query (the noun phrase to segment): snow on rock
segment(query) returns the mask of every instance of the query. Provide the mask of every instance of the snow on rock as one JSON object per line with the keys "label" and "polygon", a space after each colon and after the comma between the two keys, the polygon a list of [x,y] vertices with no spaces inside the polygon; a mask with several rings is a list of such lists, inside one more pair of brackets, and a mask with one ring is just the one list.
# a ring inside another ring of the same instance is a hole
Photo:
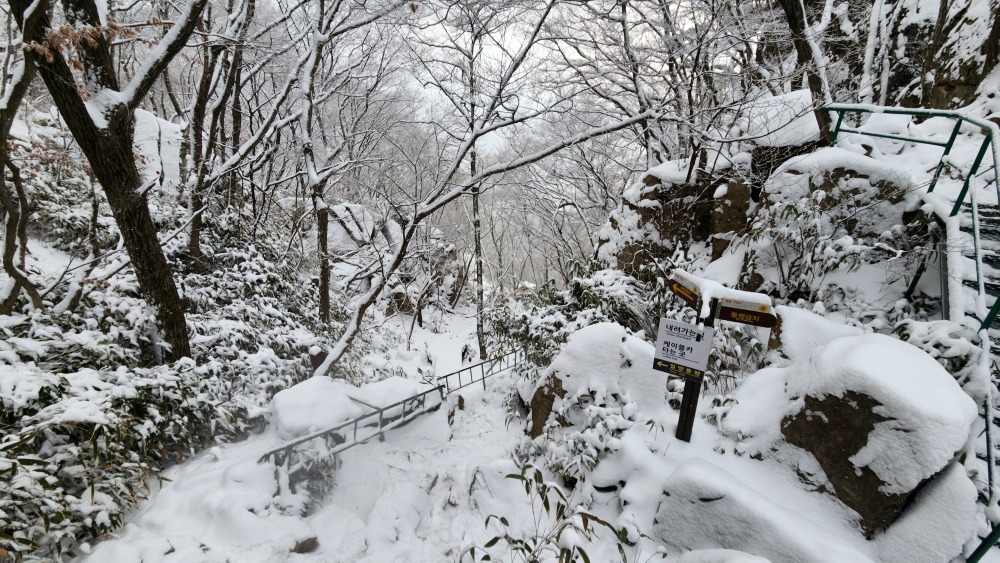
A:
{"label": "snow on rock", "polygon": [[661,408],[665,402],[665,378],[652,369],[654,346],[636,337],[627,334],[625,328],[616,323],[598,323],[581,329],[572,335],[563,349],[540,379],[536,392],[552,377],[558,378],[567,397],[573,398],[590,393],[596,396],[625,395],[637,401],[640,412],[652,412]]}
{"label": "snow on rock", "polygon": [[976,539],[976,528],[977,516],[976,503],[977,493],[975,485],[969,480],[964,469],[960,464],[953,462],[923,489],[917,495],[913,503],[887,531],[876,539],[881,560],[886,563],[903,563],[920,560],[931,561],[949,561],[961,555],[964,544],[971,539]]}
{"label": "snow on rock", "polygon": [[[838,147],[827,147],[787,161],[778,167],[767,180],[763,189],[771,201],[793,201],[806,197],[817,184],[818,178],[838,170],[850,171],[852,176],[840,190],[844,192],[866,190],[863,195],[875,196],[880,195],[885,199],[903,199],[909,204],[915,204],[918,196],[914,188],[914,183],[911,173],[907,170],[884,161],[873,158]],[[893,189],[891,193],[876,194],[871,192],[871,187],[879,184],[887,184]],[[836,193],[836,189],[830,189],[831,195],[844,195]]]}
{"label": "snow on rock", "polygon": [[780,332],[781,350],[789,358],[793,360],[804,359],[818,347],[826,344],[838,338],[863,334],[863,330],[846,324],[838,323],[804,309],[786,306],[776,306],[775,310],[780,320]]}
{"label": "snow on rock", "polygon": [[[880,333],[835,337],[836,331],[809,315],[792,315],[800,325],[792,332],[782,328],[783,340],[794,339],[793,334],[815,343],[810,351],[803,341],[792,349],[792,363],[786,367],[763,369],[748,378],[734,396],[736,404],[720,421],[720,429],[752,453],[769,452],[787,441],[813,455],[820,468],[810,468],[803,473],[817,476],[817,486],[823,484],[861,517],[859,523],[868,538],[893,522],[905,508],[917,487],[943,469],[965,445],[977,413],[975,403],[931,356],[909,344]],[[812,325],[822,337],[802,337]],[[827,344],[821,340],[834,336]]]}
{"label": "snow on rock", "polygon": [[788,511],[745,485],[735,476],[708,461],[695,458],[682,463],[667,480],[657,513],[652,536],[670,547],[686,550],[721,548],[737,550],[776,561],[844,562],[849,561],[857,563],[871,560],[863,554],[844,545],[802,514]]}
{"label": "snow on rock", "polygon": [[977,415],[976,405],[941,365],[920,349],[894,338],[877,333],[837,339],[816,351],[805,365],[786,370],[786,395],[798,399],[807,395],[820,398],[829,395],[841,397],[850,390],[870,397],[879,403],[874,412],[888,420],[876,424],[866,446],[850,458],[856,467],[870,467],[886,485],[882,492],[893,493],[908,492],[944,467],[965,444],[973,421]]}
{"label": "snow on rock", "polygon": [[368,411],[364,407],[351,399],[351,394],[357,392],[357,388],[343,381],[335,380],[325,376],[311,377],[296,385],[276,393],[271,403],[272,415],[271,422],[282,439],[289,440],[309,433],[328,428],[361,415]]}
{"label": "snow on rock", "polygon": [[742,108],[736,124],[745,136],[751,137],[757,145],[773,147],[800,145],[819,139],[819,128],[813,113],[811,93],[807,90],[799,90],[787,94],[758,98]]}
{"label": "snow on rock", "polygon": [[780,423],[790,409],[789,401],[785,394],[786,377],[785,368],[763,368],[749,377],[747,377],[733,395],[734,407],[720,419],[720,430],[741,442],[749,453],[759,453],[767,450],[776,442],[780,440]]}
{"label": "snow on rock", "polygon": [[[679,159],[665,162],[654,167],[648,170],[646,174],[659,179],[665,184],[676,184],[685,183],[688,179],[688,175],[690,167],[690,163],[689,159]],[[627,189],[630,190],[636,190],[642,187],[642,184],[638,183]],[[635,202],[639,202],[639,198],[635,198]]]}
{"label": "snow on rock", "polygon": [[[781,420],[802,411],[805,396],[820,398],[828,396],[843,397],[849,391],[870,397],[879,404],[873,412],[886,420],[876,424],[864,447],[850,456],[856,467],[870,467],[885,484],[884,493],[908,492],[944,467],[964,445],[977,411],[975,403],[934,359],[916,347],[888,336],[877,334],[838,337],[827,344],[815,346],[808,355],[800,355],[806,348],[797,348],[792,364],[783,368],[766,368],[750,376],[734,395],[736,404],[722,420],[721,427],[726,434],[748,438],[758,452],[781,439]],[[821,322],[810,326],[822,327]],[[798,320],[810,319],[801,315]]]}

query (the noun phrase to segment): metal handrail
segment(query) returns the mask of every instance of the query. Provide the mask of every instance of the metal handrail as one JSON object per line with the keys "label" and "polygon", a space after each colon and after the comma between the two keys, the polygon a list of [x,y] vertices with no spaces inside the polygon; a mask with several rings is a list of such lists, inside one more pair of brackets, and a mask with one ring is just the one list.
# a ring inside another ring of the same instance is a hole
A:
{"label": "metal handrail", "polygon": [[[444,386],[446,395],[480,381],[485,385],[485,379],[492,376],[517,366],[525,361],[525,353],[519,350],[486,360],[477,364],[465,367],[452,373],[438,378],[439,386]],[[462,383],[462,375],[467,373],[470,381]],[[452,387],[450,379],[457,376],[457,385]],[[478,369],[480,373],[479,378],[475,378],[474,373]]]}
{"label": "metal handrail", "polygon": [[[963,185],[948,217],[959,215],[967,195],[971,200],[973,239],[978,294],[980,314],[985,306],[985,283],[983,278],[982,257],[979,244],[980,230],[980,221],[978,205],[974,191],[969,191],[972,179],[976,177],[989,147],[992,146],[994,187],[1000,205],[1000,146],[1000,127],[995,123],[954,111],[917,109],[886,108],[861,104],[831,104],[824,107],[826,111],[839,113],[830,145],[836,144],[839,133],[850,133],[943,147],[944,150],[927,191],[932,193],[945,166],[958,167],[948,158],[963,124],[969,123],[978,127],[986,135],[969,170],[965,175]],[[878,113],[924,117],[941,117],[955,119],[955,124],[946,143],[898,135],[865,131],[861,129],[842,127],[846,113]],[[993,449],[993,419],[992,406],[993,384],[988,387],[989,396],[984,399],[983,414],[985,421],[986,454],[988,486],[991,495],[997,494],[994,487],[994,468],[996,461]],[[978,333],[983,354],[987,356],[990,352],[990,339],[987,331],[1000,313],[1000,297],[981,320]],[[996,525],[966,561],[977,563],[1000,539],[1000,525]],[[947,230],[948,223],[942,217],[935,217]],[[915,278],[906,292],[911,292],[917,282]],[[947,300],[948,289],[947,284],[943,284],[944,296]],[[921,264],[916,277],[923,271],[925,264]],[[944,312],[948,315],[948,306],[944,305]]]}
{"label": "metal handrail", "polygon": [[[522,364],[525,360],[524,351],[514,351],[459,370],[438,378],[438,385],[384,407],[378,407],[356,400],[374,410],[342,423],[298,437],[266,452],[260,457],[258,462],[275,461],[279,454],[288,454],[301,444],[320,438],[338,437],[342,440],[336,444],[329,454],[334,455],[377,436],[381,436],[385,431],[402,425],[419,415],[438,409],[445,396],[482,380],[484,388],[486,379]],[[427,407],[427,396],[438,392],[440,400]],[[358,431],[374,427],[376,431],[359,439]],[[458,375],[458,386],[451,388],[449,378]],[[461,374],[469,372],[469,381],[463,384]],[[475,378],[473,372],[478,368],[480,372],[479,378]],[[341,435],[346,428],[351,430]]]}
{"label": "metal handrail", "polygon": [[[377,432],[373,435],[364,438],[360,441],[365,441],[383,432],[387,427],[386,422],[395,422],[416,412],[416,403],[420,402],[421,413],[426,411],[426,396],[435,393],[440,393],[440,386],[436,386],[420,393],[403,399],[385,407],[382,407],[331,427],[310,433],[287,442],[278,447],[272,449],[262,455],[259,461],[261,462],[273,457],[277,454],[290,451],[297,446],[309,441],[334,434],[339,434],[342,430],[352,428],[351,441],[358,442],[358,429],[377,427]],[[400,409],[398,417],[390,413],[396,408]],[[341,435],[344,439],[346,444],[347,436]],[[406,411],[409,404],[410,410]]]}
{"label": "metal handrail", "polygon": [[[963,123],[968,123],[977,127],[985,133],[985,138],[978,152],[971,169],[967,175],[960,193],[949,216],[956,216],[960,210],[968,191],[971,180],[977,173],[989,147],[992,145],[994,177],[994,182],[1000,202],[1000,187],[996,178],[1000,164],[1000,127],[991,121],[955,111],[912,108],[894,108],[860,104],[827,104],[823,109],[829,112],[836,112],[838,116],[832,138],[831,144],[835,144],[840,132],[850,133],[943,147],[944,151],[927,192],[933,192],[944,166],[951,165],[948,159]],[[948,142],[943,143],[926,139],[866,131],[842,126],[846,113],[886,114],[891,115],[907,115],[913,117],[942,117],[956,120]]]}
{"label": "metal handrail", "polygon": [[[861,104],[830,104],[823,107],[825,111],[838,114],[830,145],[835,145],[840,133],[850,133],[942,147],[943,152],[926,193],[933,193],[945,165],[955,167],[948,157],[964,123],[968,123],[979,128],[985,136],[969,171],[964,176],[963,186],[948,216],[955,217],[961,210],[969,191],[971,180],[977,176],[988,149],[992,146],[994,186],[998,202],[1000,204],[1000,128],[996,123],[956,111],[913,108],[891,108]],[[946,143],[926,139],[867,131],[843,126],[844,116],[849,113],[903,115],[914,117],[940,117],[952,119],[956,122]],[[979,234],[980,220],[974,192],[971,197],[973,230],[973,248],[979,299],[983,304],[984,309],[975,312],[980,323],[979,332],[990,328],[1000,314],[1000,299],[996,300],[990,310],[985,312],[985,285],[983,278],[982,253],[979,247]],[[945,217],[939,217],[940,223],[946,224]],[[907,293],[915,286],[916,278]],[[945,308],[945,315],[951,313]],[[924,269],[922,264],[918,274]]]}

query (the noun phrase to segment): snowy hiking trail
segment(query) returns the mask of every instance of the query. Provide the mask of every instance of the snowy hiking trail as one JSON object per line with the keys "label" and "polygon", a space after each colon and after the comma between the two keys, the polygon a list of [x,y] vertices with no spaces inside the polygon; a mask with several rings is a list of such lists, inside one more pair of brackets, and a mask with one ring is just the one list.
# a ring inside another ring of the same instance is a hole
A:
{"label": "snowy hiking trail", "polygon": [[[299,500],[279,494],[272,505],[271,496],[277,488],[271,464],[257,464],[258,457],[279,443],[270,432],[243,442],[216,448],[166,473],[171,482],[155,493],[126,527],[120,540],[102,543],[90,561],[264,561],[281,560],[340,561],[439,561],[454,556],[464,543],[481,539],[466,534],[483,531],[483,516],[464,508],[468,503],[468,492],[479,465],[506,458],[519,437],[519,431],[505,426],[502,395],[475,389],[462,393],[465,410],[455,410],[453,424],[449,426],[447,407],[421,417],[405,426],[385,432],[385,442],[373,440],[339,455],[333,488],[318,510],[305,519],[280,514],[277,505],[295,506]],[[308,554],[290,554],[296,545],[310,537],[318,538],[318,549]]]}
{"label": "snowy hiking trail", "polygon": [[[100,543],[90,561],[455,561],[467,546],[483,546],[501,530],[483,525],[489,515],[506,516],[514,536],[542,533],[547,529],[538,506],[533,506],[518,482],[503,477],[519,470],[511,458],[516,445],[523,440],[523,421],[515,420],[507,427],[504,400],[513,379],[506,374],[490,379],[487,390],[474,386],[460,392],[465,407],[458,410],[456,396],[443,408],[385,433],[385,441],[365,443],[339,455],[329,492],[308,516],[298,517],[305,498],[287,492],[269,464],[256,465],[255,458],[281,442],[271,431],[242,443],[217,448],[167,473],[174,481],[152,496],[131,519],[118,540]],[[678,546],[668,548],[668,561],[691,560],[683,552],[731,544],[729,536],[761,536],[740,539],[748,550],[759,555],[769,553],[767,542],[783,545],[779,552],[807,554],[797,560],[822,561],[915,560],[912,545],[934,536],[936,527],[945,527],[962,491],[945,483],[933,494],[918,498],[912,516],[867,542],[858,530],[855,513],[807,481],[822,483],[815,460],[790,448],[759,461],[743,453],[745,445],[723,435],[703,418],[711,409],[711,397],[702,397],[691,444],[674,440],[678,413],[665,406],[642,411],[636,423],[621,437],[621,451],[604,459],[570,498],[601,518],[647,533],[656,525],[654,516],[668,486],[677,496],[702,501],[719,493],[728,501],[704,505],[703,512],[683,512],[682,521],[671,521]],[[471,335],[470,319],[447,319],[442,333],[416,330],[411,351],[398,351],[394,360],[419,364],[421,354],[432,357],[436,376],[457,370],[461,346]],[[618,560],[616,547],[606,530],[601,542],[584,545],[593,561]],[[921,181],[926,150],[907,151],[883,160],[908,166]],[[637,546],[626,548],[631,560],[659,559],[654,541],[640,538]],[[502,542],[490,551],[496,561],[512,559]],[[716,509],[727,502],[736,502],[736,508],[758,507],[729,515]],[[946,128],[928,121],[920,129],[940,136]],[[940,192],[956,191],[953,180],[943,177]],[[411,380],[421,379],[412,369],[405,369]],[[964,537],[965,530],[956,529],[952,537]],[[986,559],[997,561],[996,549]]]}
{"label": "snowy hiking trail", "polygon": [[[216,447],[166,472],[164,486],[152,492],[116,538],[98,544],[88,562],[160,561],[355,561],[372,562],[456,560],[464,547],[484,545],[500,531],[483,523],[490,514],[507,516],[517,533],[532,534],[542,510],[532,506],[519,482],[504,477],[519,470],[510,455],[524,435],[521,419],[506,425],[507,410],[503,402],[514,377],[506,373],[490,379],[486,390],[474,385],[450,397],[445,407],[385,433],[384,441],[371,440],[340,454],[329,493],[307,517],[291,516],[303,507],[304,498],[287,492],[276,478],[273,465],[256,463],[262,454],[282,442],[272,430],[239,443]],[[628,488],[618,493],[599,492],[585,483],[570,499],[586,502],[590,511],[612,522],[623,512],[619,497],[630,497],[632,511],[654,513],[664,480],[687,461],[700,459],[720,467],[736,478],[728,485],[745,489],[782,508],[784,532],[843,547],[876,560],[877,546],[864,540],[854,527],[852,513],[829,495],[809,490],[789,468],[772,460],[758,461],[734,453],[737,445],[700,417],[696,421],[691,444],[674,439],[677,413],[665,405],[651,416],[652,428],[641,419],[623,439],[623,449],[647,448],[655,453],[643,467],[626,468]],[[440,353],[439,367],[455,362],[466,333],[421,333],[429,350]],[[593,561],[618,560],[615,543],[606,541],[586,547]],[[656,554],[656,546],[644,539],[627,552],[640,562]],[[491,551],[503,561],[511,556],[498,545]],[[461,329],[468,319],[457,319],[452,328]],[[676,560],[677,550],[670,550],[668,560]],[[702,401],[703,413],[711,400]]]}

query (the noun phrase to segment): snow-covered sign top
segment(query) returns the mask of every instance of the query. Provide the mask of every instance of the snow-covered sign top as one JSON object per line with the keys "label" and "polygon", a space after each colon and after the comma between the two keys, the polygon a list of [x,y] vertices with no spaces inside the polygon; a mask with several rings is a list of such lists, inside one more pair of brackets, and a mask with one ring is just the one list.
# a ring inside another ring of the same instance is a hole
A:
{"label": "snow-covered sign top", "polygon": [[727,287],[716,281],[694,275],[676,268],[672,273],[673,278],[683,282],[697,286],[702,300],[699,318],[704,319],[710,314],[710,307],[712,299],[728,299],[767,306],[769,310],[772,304],[769,296],[763,294],[738,290]]}

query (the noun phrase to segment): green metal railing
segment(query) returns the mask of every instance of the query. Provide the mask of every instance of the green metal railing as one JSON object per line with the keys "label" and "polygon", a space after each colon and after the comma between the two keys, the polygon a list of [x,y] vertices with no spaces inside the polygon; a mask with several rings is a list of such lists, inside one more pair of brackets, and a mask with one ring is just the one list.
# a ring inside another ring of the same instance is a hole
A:
{"label": "green metal railing", "polygon": [[[953,111],[920,109],[890,108],[860,104],[831,104],[824,107],[824,111],[837,114],[831,145],[835,145],[841,132],[941,147],[943,151],[926,193],[933,192],[946,165],[960,171],[964,177],[963,185],[948,216],[955,217],[960,213],[973,180],[979,173],[986,155],[992,147],[993,161],[993,184],[1000,204],[1000,187],[998,183],[998,164],[1000,160],[1000,151],[998,145],[1000,130],[994,122]],[[844,126],[846,114],[876,114],[899,115],[922,118],[944,118],[953,120],[954,124],[946,142],[923,138],[870,131]],[[966,123],[983,131],[984,136],[970,169],[966,172],[949,159],[962,128]],[[982,262],[978,233],[980,222],[974,199],[972,197],[973,209],[972,219],[975,235],[973,239],[976,268],[976,280],[981,298],[985,299],[985,287],[982,272]],[[998,298],[980,322],[979,330],[990,328],[1000,314],[1000,300]],[[911,292],[926,266],[922,263],[907,293]],[[946,285],[942,290],[948,292]]]}
{"label": "green metal railing", "polygon": [[[831,104],[823,108],[828,112],[837,114],[831,145],[835,145],[841,132],[942,147],[943,151],[926,193],[933,192],[946,165],[959,170],[964,177],[963,184],[948,217],[955,217],[961,212],[965,199],[969,196],[971,183],[978,174],[987,153],[992,147],[993,173],[993,184],[1000,207],[1000,176],[997,171],[1000,164],[1000,151],[997,144],[1000,139],[1000,128],[994,123],[958,112],[920,109],[888,108],[859,104]],[[886,114],[925,118],[938,117],[952,119],[954,123],[947,142],[865,130],[844,126],[845,115],[852,114]],[[975,126],[985,134],[969,171],[965,172],[949,158],[964,124]],[[984,400],[983,415],[985,419],[986,455],[989,494],[994,495],[994,466],[996,462],[993,447],[992,430],[993,426],[992,399],[994,380],[988,388],[989,394]],[[983,278],[982,258],[979,238],[981,222],[975,196],[971,198],[973,232],[973,244],[979,301],[985,305],[985,282]],[[987,313],[980,321],[979,332],[983,354],[990,354],[990,340],[987,331],[995,322],[1000,311],[1000,298],[997,298]],[[966,561],[976,563],[1000,541],[1000,524],[997,524]],[[907,297],[911,296],[921,275],[926,267],[926,256],[907,290]],[[943,311],[948,314],[948,283],[942,283]],[[934,217],[945,229],[947,224],[944,217]],[[947,273],[942,265],[942,278]],[[988,503],[993,499],[981,499]]]}

